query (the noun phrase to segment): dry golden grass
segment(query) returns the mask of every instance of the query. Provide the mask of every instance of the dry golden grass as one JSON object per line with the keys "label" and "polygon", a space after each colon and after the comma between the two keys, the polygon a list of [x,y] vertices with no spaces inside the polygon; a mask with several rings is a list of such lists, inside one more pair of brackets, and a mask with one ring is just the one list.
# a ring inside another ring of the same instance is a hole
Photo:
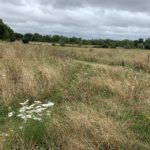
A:
{"label": "dry golden grass", "polygon": [[[46,92],[47,91],[51,89],[54,84],[60,79],[61,67],[60,69],[59,64],[57,66],[47,61],[46,58],[48,59],[48,55],[47,57],[48,52],[47,51],[43,52],[44,50],[39,52],[39,48],[36,46],[31,46],[19,45],[13,44],[15,45],[11,45],[3,44],[1,48],[0,72],[0,91],[1,99],[2,97],[4,103],[8,104],[19,94],[26,94],[36,96],[40,93]],[[50,57],[49,60],[50,62]]]}
{"label": "dry golden grass", "polygon": [[143,98],[148,96],[150,95],[145,94],[145,93],[149,87],[150,86],[150,82],[149,77],[144,77],[144,78],[140,75],[141,76],[132,73],[129,71],[127,72],[122,69],[111,69],[111,71],[107,68],[106,67],[105,72],[101,72],[99,76],[97,78],[96,76],[91,78],[91,82],[96,84],[97,86],[104,87],[109,90],[112,91],[113,94],[120,97],[120,99],[129,100],[131,100],[135,98],[136,97],[137,99],[142,97]]}
{"label": "dry golden grass", "polygon": [[131,149],[134,147],[136,148],[136,144],[139,143],[143,148],[147,149],[148,145],[144,144],[136,138],[136,136],[129,130],[128,129],[126,124],[123,124],[106,115],[103,111],[99,112],[98,112],[87,106],[83,104],[80,104],[72,106],[67,106],[66,110],[65,119],[63,118],[56,117],[53,121],[53,126],[48,130],[52,131],[49,134],[55,135],[54,138],[57,134],[56,142],[60,149],[65,150],[96,150],[103,149],[110,150]]}

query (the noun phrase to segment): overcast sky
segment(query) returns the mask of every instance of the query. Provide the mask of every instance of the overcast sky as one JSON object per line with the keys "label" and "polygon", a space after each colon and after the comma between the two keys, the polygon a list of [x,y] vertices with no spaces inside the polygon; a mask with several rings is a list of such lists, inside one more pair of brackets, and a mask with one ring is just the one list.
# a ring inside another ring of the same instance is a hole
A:
{"label": "overcast sky", "polygon": [[0,18],[11,27],[16,32],[25,33],[29,32],[33,33],[50,34],[57,34],[69,36],[76,36],[84,38],[99,38],[122,39],[136,39],[140,37],[145,38],[150,37],[150,0],[0,0]]}

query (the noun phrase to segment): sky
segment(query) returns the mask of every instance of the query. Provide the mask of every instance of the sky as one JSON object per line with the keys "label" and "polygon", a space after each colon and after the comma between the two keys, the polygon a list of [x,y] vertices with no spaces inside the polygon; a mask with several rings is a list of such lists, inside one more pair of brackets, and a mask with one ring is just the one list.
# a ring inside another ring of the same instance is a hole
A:
{"label": "sky", "polygon": [[150,0],[0,0],[0,18],[7,24],[16,32],[23,33],[31,33],[50,34],[52,35],[57,34],[72,37],[70,36],[75,36],[90,39],[102,38],[103,39],[131,39],[146,38],[150,37],[150,10],[149,8],[150,4]]}

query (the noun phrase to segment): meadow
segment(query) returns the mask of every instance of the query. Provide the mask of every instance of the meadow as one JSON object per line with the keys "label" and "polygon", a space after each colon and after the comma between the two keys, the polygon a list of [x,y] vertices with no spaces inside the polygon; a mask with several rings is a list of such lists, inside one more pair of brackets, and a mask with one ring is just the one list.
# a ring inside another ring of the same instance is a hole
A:
{"label": "meadow", "polygon": [[[28,44],[0,42],[0,149],[9,150],[150,150],[150,62],[148,59],[149,51],[142,50],[112,49],[105,49],[88,47],[86,48],[80,47],[54,46],[43,44]],[[34,120],[32,117],[25,121],[17,116],[24,102],[28,102],[30,108],[35,106],[34,103],[38,102],[45,105],[48,101],[55,104],[40,113],[41,119]],[[45,111],[49,112],[48,117]]]}

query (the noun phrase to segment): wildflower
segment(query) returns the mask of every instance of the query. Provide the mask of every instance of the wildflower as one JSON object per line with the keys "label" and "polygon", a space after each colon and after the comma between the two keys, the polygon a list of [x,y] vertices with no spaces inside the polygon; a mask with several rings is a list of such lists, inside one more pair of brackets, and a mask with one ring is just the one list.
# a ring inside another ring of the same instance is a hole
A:
{"label": "wildflower", "polygon": [[47,109],[45,108],[40,108],[38,109],[32,111],[36,113],[41,113],[43,111]]}
{"label": "wildflower", "polygon": [[36,120],[41,121],[41,118],[35,117],[32,119]]}
{"label": "wildflower", "polygon": [[26,100],[24,103],[20,103],[20,105],[27,105],[29,101],[30,100]]}
{"label": "wildflower", "polygon": [[42,104],[41,103],[40,101],[34,101],[34,103],[38,104]]}
{"label": "wildflower", "polygon": [[23,128],[23,126],[20,126],[19,129],[22,130]]}
{"label": "wildflower", "polygon": [[48,104],[42,104],[43,107],[49,107],[54,106],[54,103],[50,102],[46,103]]}
{"label": "wildflower", "polygon": [[32,115],[26,115],[26,118],[31,119],[32,117]]}
{"label": "wildflower", "polygon": [[8,117],[12,117],[13,116],[13,112],[9,112],[8,115]]}
{"label": "wildflower", "polygon": [[42,106],[38,106],[34,108],[39,109],[42,108],[40,107]]}
{"label": "wildflower", "polygon": [[39,121],[43,120],[41,118],[43,114],[44,110],[45,111],[47,112],[45,114],[47,115],[45,116],[50,116],[50,111],[47,111],[45,110],[49,109],[47,108],[50,107],[54,105],[54,103],[50,102],[43,104],[39,101],[35,101],[32,105],[28,105],[29,100],[27,100],[23,103],[20,103],[22,106],[19,111],[20,114],[19,114],[16,116],[24,120],[25,122],[29,119],[37,120]]}
{"label": "wildflower", "polygon": [[47,111],[46,113],[46,117],[47,115],[48,117],[51,115],[50,111]]}
{"label": "wildflower", "polygon": [[27,119],[28,118],[24,115],[23,114],[20,118],[26,121]]}
{"label": "wildflower", "polygon": [[17,117],[22,117],[22,114],[18,114],[20,115],[17,115]]}

